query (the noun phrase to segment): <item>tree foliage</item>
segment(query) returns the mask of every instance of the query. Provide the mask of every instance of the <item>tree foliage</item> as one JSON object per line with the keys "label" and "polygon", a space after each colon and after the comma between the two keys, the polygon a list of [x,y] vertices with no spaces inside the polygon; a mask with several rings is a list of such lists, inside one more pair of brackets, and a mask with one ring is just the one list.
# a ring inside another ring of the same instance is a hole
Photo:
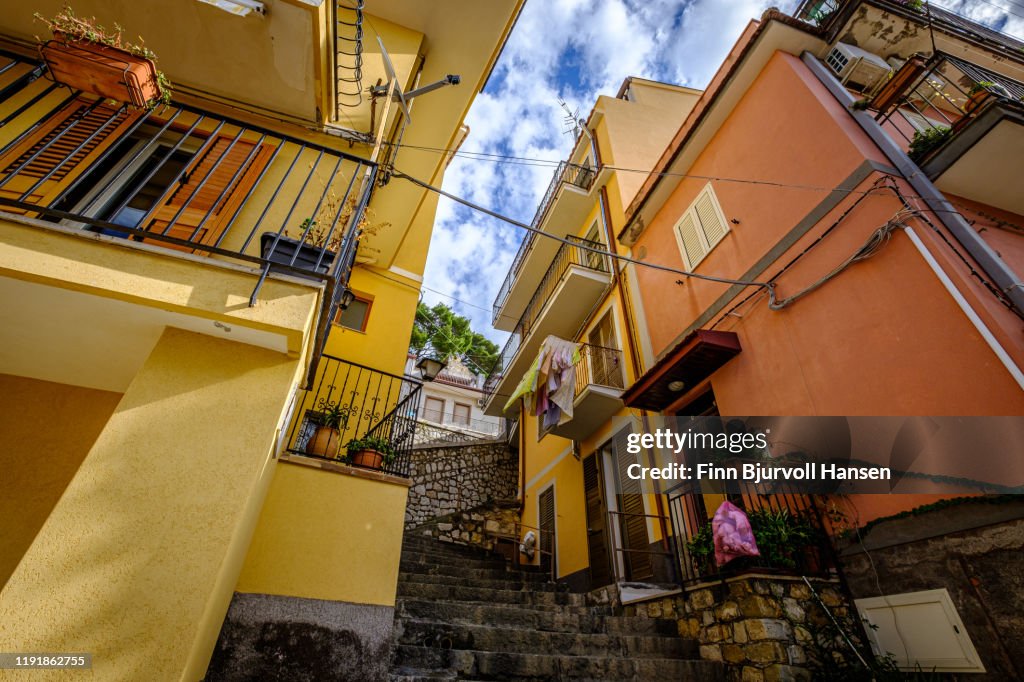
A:
{"label": "tree foliage", "polygon": [[457,357],[472,369],[478,372],[487,373],[493,365],[499,353],[499,347],[481,334],[473,331],[469,320],[453,311],[445,304],[439,303],[431,307],[420,301],[417,309],[409,348],[416,353],[428,347],[433,349],[441,359]]}

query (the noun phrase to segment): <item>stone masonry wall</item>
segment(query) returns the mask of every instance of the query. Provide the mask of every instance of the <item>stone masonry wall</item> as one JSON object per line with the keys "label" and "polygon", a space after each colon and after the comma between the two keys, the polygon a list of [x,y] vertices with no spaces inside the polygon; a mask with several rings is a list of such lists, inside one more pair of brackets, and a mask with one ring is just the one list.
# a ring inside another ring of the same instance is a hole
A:
{"label": "stone masonry wall", "polygon": [[481,547],[487,550],[499,549],[499,538],[506,544],[513,544],[517,534],[519,514],[518,504],[513,500],[493,502],[470,509],[435,518],[429,522],[417,527],[416,532],[443,542]]}
{"label": "stone masonry wall", "polygon": [[414,528],[438,517],[475,508],[496,500],[510,499],[516,496],[518,462],[514,453],[509,452],[504,442],[488,442],[478,444],[446,445],[418,448],[411,453],[411,476],[413,482],[410,490],[405,522],[406,528]]}
{"label": "stone masonry wall", "polygon": [[[816,678],[815,671],[850,662],[856,658],[806,584],[799,578],[741,576],[719,583],[697,587],[676,595],[623,607],[624,615],[676,619],[681,638],[698,640],[701,657],[706,660],[724,662],[728,679],[735,682],[777,682],[787,680],[810,680]],[[835,582],[819,580],[811,582],[820,598],[857,646],[862,646],[861,627],[852,619],[850,606]]]}

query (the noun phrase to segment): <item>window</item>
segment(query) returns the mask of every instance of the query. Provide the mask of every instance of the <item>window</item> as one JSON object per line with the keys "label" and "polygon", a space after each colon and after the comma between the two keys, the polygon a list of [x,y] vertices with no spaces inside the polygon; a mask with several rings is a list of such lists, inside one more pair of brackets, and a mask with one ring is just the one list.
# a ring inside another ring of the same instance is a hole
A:
{"label": "window", "polygon": [[687,269],[692,270],[725,236],[729,231],[728,224],[709,182],[684,213],[675,228],[676,237]]}
{"label": "window", "polygon": [[465,404],[455,403],[453,407],[453,423],[457,425],[466,426],[470,426],[470,418],[471,410],[470,406]]}
{"label": "window", "polygon": [[[588,267],[595,270],[602,270],[604,257],[601,253],[587,250],[584,254],[585,261]],[[600,238],[599,221],[595,220],[584,237],[585,240],[604,247]]]}
{"label": "window", "polygon": [[335,319],[335,323],[344,327],[361,332],[365,332],[373,299],[369,296],[355,292],[355,298],[346,309],[338,311]]}
{"label": "window", "polygon": [[425,403],[423,418],[428,421],[439,423],[443,423],[444,405],[444,400],[433,397],[427,397]]}
{"label": "window", "polygon": [[624,386],[622,372],[619,363],[619,354],[613,351],[618,348],[618,342],[614,330],[612,313],[608,310],[588,336],[588,343],[595,348],[588,350],[591,354],[591,382],[595,384],[620,388]]}

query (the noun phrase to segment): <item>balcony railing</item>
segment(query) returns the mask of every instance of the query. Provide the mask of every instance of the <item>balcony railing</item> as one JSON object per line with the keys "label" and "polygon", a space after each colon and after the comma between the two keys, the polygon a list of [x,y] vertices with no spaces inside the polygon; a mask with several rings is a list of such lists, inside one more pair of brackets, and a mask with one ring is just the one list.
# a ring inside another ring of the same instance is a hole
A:
{"label": "balcony railing", "polygon": [[[596,174],[594,167],[574,164],[563,161],[559,164],[530,225],[537,228],[541,223],[556,194],[557,190],[563,182],[573,185],[587,191],[592,187]],[[522,241],[511,266],[498,292],[492,310],[492,322],[496,324],[501,314],[501,310],[510,292],[525,258],[537,236],[535,232],[529,232]]]}
{"label": "balcony railing", "polygon": [[971,63],[938,51],[930,60],[911,58],[869,102],[869,107],[877,111],[876,119],[890,132],[902,137],[908,147],[911,157],[920,162],[988,108],[993,102],[1006,101],[1024,102],[1024,84]]}
{"label": "balcony railing", "polygon": [[569,242],[562,245],[537,288],[515,328],[509,337],[495,366],[489,374],[484,387],[484,403],[489,402],[502,378],[504,372],[511,364],[523,343],[530,334],[541,313],[566,273],[572,267],[580,267],[597,272],[609,273],[610,269],[607,256],[593,250],[603,251],[605,247],[601,243],[575,237],[568,237]]}
{"label": "balcony railing", "polygon": [[180,104],[145,111],[114,104],[56,85],[43,78],[45,66],[9,53],[0,53],[6,85],[0,89],[0,129],[16,131],[12,140],[0,150],[0,209],[100,234],[162,246],[169,249],[253,265],[263,270],[249,302],[254,304],[261,284],[271,270],[323,280],[334,290],[325,299],[324,321],[331,319],[347,283],[355,255],[359,229],[372,187],[377,165],[346,153],[278,132]]}
{"label": "balcony railing", "polygon": [[[790,575],[831,576],[836,568],[835,554],[815,499],[810,495],[793,492],[779,485],[775,494],[762,494],[752,482],[728,481],[721,491],[701,490],[699,484],[683,484],[667,493],[680,583],[684,585],[705,580],[717,580],[745,573],[772,573]],[[738,558],[723,566],[717,566],[714,560],[711,520],[702,493],[726,494],[728,500],[745,511],[752,525],[760,556]],[[776,538],[785,533],[789,539],[783,544],[776,544]]]}
{"label": "balcony railing", "polygon": [[620,389],[624,389],[624,380],[622,364],[622,351],[618,349],[586,344],[581,344],[580,351],[580,360],[575,367],[575,376],[576,380],[575,397],[581,395],[587,385],[597,385]]}
{"label": "balcony railing", "polygon": [[[290,453],[327,460],[338,460],[333,454],[338,453],[344,459],[346,443],[369,436],[384,438],[395,451],[396,455],[384,468],[385,473],[408,477],[409,471],[409,454],[414,442],[422,384],[416,381],[330,356],[325,354],[320,363],[317,380],[311,389],[303,392],[298,407],[296,421],[292,426],[287,449]],[[319,454],[313,451],[313,440],[323,413],[334,406],[344,415],[338,430],[338,436],[331,444],[331,453]]]}
{"label": "balcony railing", "polygon": [[823,25],[832,14],[838,9],[841,4],[842,0],[804,0],[794,14],[795,17],[809,23],[819,26]]}

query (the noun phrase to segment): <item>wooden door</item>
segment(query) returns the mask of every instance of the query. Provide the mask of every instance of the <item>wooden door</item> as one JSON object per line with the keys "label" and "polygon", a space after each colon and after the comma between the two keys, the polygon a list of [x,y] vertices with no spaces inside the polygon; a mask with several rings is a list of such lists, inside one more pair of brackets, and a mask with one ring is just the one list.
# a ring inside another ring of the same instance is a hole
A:
{"label": "wooden door", "polygon": [[548,571],[557,566],[556,560],[555,513],[554,487],[552,485],[539,495],[539,547],[541,551],[541,566]]}
{"label": "wooden door", "polygon": [[589,350],[591,357],[592,377],[589,378],[592,383],[600,385],[618,388],[624,387],[622,372],[618,358],[618,354],[612,353],[604,349],[616,349],[618,344],[614,331],[612,315],[609,310],[601,319],[588,336],[589,345],[597,347]]}
{"label": "wooden door", "polygon": [[[120,113],[113,107],[102,104],[90,110],[91,102],[81,99],[75,99],[42,124],[31,134],[0,157],[0,181],[7,181],[0,190],[0,196],[42,206],[50,206],[58,196],[76,180],[89,170],[91,165],[143,114],[138,111],[124,111]],[[49,146],[8,180],[17,168],[42,150],[48,143]],[[5,211],[24,212],[12,207],[4,207]],[[31,190],[25,200],[20,197]]]}
{"label": "wooden door", "polygon": [[626,448],[628,435],[632,432],[630,428],[624,428],[613,437],[613,455],[618,479],[619,527],[622,546],[627,551],[623,552],[627,580],[641,580],[654,576],[650,556],[650,544],[647,531],[647,519],[643,500],[644,496],[640,482],[628,476],[627,472],[630,465],[638,463],[638,456],[630,453]]}
{"label": "wooden door", "polygon": [[[178,185],[165,191],[158,206],[152,210],[141,229],[162,233],[174,221],[166,235],[202,244],[215,244],[272,156],[275,146],[264,143],[257,148],[256,141],[239,138],[232,147],[233,135],[219,135],[205,143],[200,151],[187,165]],[[164,243],[164,246],[190,251],[188,247],[178,247]]]}
{"label": "wooden door", "polygon": [[606,530],[607,509],[602,489],[600,468],[597,454],[593,454],[583,459],[583,473],[585,493],[587,536],[591,584],[591,589],[609,584],[612,580],[609,551]]}

